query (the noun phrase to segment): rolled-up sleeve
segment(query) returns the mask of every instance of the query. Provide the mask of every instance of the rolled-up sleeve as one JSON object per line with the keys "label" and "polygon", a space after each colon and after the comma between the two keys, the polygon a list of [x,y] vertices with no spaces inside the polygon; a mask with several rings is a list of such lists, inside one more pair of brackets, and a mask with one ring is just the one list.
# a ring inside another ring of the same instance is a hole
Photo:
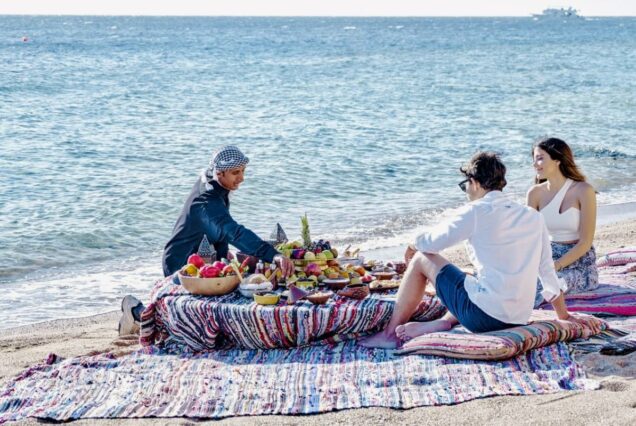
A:
{"label": "rolled-up sleeve", "polygon": [[417,236],[414,244],[417,249],[424,253],[438,253],[444,249],[452,246],[470,238],[474,231],[476,222],[475,208],[471,203],[459,208],[453,217],[431,228],[427,231]]}
{"label": "rolled-up sleeve", "polygon": [[264,260],[271,263],[278,252],[272,245],[262,239],[252,231],[237,223],[231,216],[226,206],[219,199],[219,203],[213,205],[209,204],[203,215],[202,221],[207,232],[212,235],[216,235],[218,240],[225,241],[234,246],[244,253]]}
{"label": "rolled-up sleeve", "polygon": [[539,275],[543,288],[542,295],[546,301],[551,302],[560,295],[561,291],[565,291],[567,288],[567,284],[563,279],[559,279],[555,270],[548,230],[541,215],[542,248],[541,255],[541,259],[539,267]]}

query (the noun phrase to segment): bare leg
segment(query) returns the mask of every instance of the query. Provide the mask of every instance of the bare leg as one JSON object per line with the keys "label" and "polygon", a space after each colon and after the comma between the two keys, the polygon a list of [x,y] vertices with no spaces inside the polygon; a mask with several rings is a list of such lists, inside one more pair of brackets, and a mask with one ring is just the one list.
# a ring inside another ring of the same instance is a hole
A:
{"label": "bare leg", "polygon": [[398,292],[396,304],[394,311],[387,327],[381,332],[361,340],[360,344],[367,347],[395,348],[400,344],[400,340],[396,335],[396,327],[407,322],[412,316],[423,297],[426,289],[426,285],[429,280],[434,283],[438,273],[443,267],[449,263],[444,257],[436,254],[425,254],[418,252],[411,261],[406,271]]}
{"label": "bare leg", "polygon": [[409,322],[403,325],[396,326],[396,336],[403,341],[409,340],[416,337],[424,334],[442,331],[447,331],[459,323],[457,319],[448,311],[443,317],[437,320],[424,322]]}

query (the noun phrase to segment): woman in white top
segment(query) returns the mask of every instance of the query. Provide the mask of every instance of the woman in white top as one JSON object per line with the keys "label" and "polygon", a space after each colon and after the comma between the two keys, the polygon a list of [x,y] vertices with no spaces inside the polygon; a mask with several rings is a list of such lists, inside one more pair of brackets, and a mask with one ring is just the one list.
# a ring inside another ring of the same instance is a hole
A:
{"label": "woman in white top", "polygon": [[[563,141],[557,138],[546,138],[533,145],[533,164],[536,171],[535,185],[530,188],[527,195],[527,204],[543,214],[550,236],[554,265],[558,276],[567,282],[567,292],[580,292],[592,290],[598,287],[598,274],[596,266],[596,256],[593,244],[596,221],[596,194],[594,188],[588,183],[576,164],[570,147]],[[538,288],[536,306],[543,302]]]}

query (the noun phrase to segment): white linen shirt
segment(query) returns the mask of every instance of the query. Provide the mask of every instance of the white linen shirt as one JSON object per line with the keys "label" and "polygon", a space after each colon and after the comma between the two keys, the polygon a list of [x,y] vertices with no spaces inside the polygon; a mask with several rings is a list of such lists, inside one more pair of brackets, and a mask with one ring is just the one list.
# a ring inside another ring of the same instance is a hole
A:
{"label": "white linen shirt", "polygon": [[483,198],[471,202],[459,209],[454,217],[421,234],[416,238],[415,247],[423,253],[437,253],[466,239],[466,249],[476,272],[476,277],[467,274],[464,284],[470,300],[489,316],[509,324],[527,324],[533,309],[537,285],[537,275],[541,280],[544,289],[542,294],[546,300],[552,301],[567,287],[564,281],[558,279],[553,262],[549,234],[542,215],[534,209],[516,203],[505,197],[501,191],[490,191]]}

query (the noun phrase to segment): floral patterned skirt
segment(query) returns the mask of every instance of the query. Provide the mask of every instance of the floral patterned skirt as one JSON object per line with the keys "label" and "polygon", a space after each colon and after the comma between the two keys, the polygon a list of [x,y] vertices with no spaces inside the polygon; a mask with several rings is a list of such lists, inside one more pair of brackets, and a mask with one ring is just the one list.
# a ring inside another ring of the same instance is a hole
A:
{"label": "floral patterned skirt", "polygon": [[[578,293],[593,290],[598,287],[598,271],[596,265],[596,255],[595,248],[592,246],[586,253],[574,262],[557,272],[558,277],[564,279],[567,284],[567,288],[566,293]],[[574,247],[576,243],[565,244],[556,242],[552,242],[552,258],[556,261]],[[541,295],[542,285],[538,280],[537,289],[537,294],[535,300],[535,308],[545,301]]]}

